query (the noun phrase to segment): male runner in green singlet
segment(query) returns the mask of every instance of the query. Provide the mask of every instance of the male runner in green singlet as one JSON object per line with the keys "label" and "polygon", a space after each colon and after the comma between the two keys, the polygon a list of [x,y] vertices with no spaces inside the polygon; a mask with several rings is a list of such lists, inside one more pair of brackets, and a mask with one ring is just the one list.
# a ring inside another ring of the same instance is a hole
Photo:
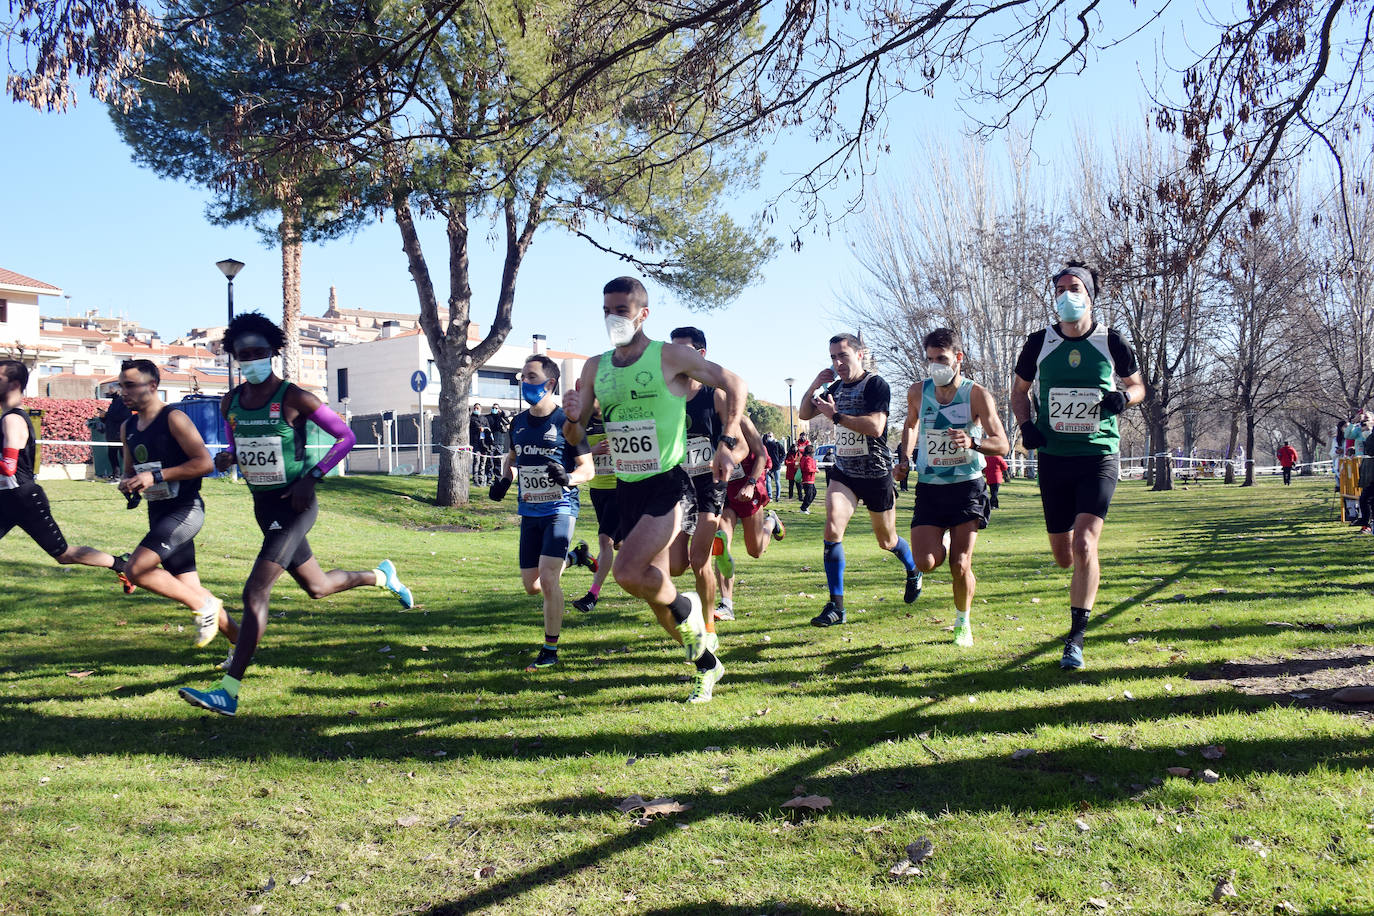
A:
{"label": "male runner in green singlet", "polygon": [[746,393],[745,385],[736,375],[707,360],[690,347],[649,340],[642,328],[650,313],[645,287],[635,278],[623,277],[611,281],[603,288],[603,313],[613,349],[587,361],[578,385],[564,394],[567,440],[574,445],[582,441],[595,405],[600,404],[618,480],[616,502],[620,517],[619,548],[611,572],[622,589],[647,602],[666,631],[684,644],[687,660],[696,664],[696,681],[689,702],[708,702],[725,668],[709,647],[700,598],[693,592],[678,592],[669,574],[669,546],[682,528],[685,513],[695,513],[695,490],[682,464],[686,456],[685,400],[689,379],[726,391],[726,400],[719,445],[712,459],[713,477],[724,483],[733,465],[731,450],[736,449]]}
{"label": "male runner in green singlet", "polygon": [[[390,560],[383,560],[375,569],[364,571],[322,570],[306,538],[318,515],[315,486],[350,450],[356,438],[340,417],[314,395],[276,376],[271,361],[286,344],[282,330],[258,312],[238,314],[226,329],[223,346],[238,363],[245,381],[223,397],[221,407],[229,448],[216,455],[215,466],[223,471],[236,462],[253,495],[255,517],[265,539],[243,590],[244,613],[239,638],[224,677],[205,691],[182,687],[178,694],[190,704],[224,715],[236,715],[241,678],[248,667],[267,623],[271,588],[284,571],[314,600],[363,585],[388,588],[406,608],[414,606],[410,591],[400,581]],[[311,461],[306,449],[306,422],[312,422],[335,438],[335,444],[317,461]]]}

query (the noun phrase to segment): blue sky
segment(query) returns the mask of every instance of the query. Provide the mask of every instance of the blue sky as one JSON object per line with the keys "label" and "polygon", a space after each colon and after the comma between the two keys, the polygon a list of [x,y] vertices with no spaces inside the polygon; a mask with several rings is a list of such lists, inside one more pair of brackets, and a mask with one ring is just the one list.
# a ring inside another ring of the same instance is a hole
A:
{"label": "blue sky", "polygon": [[[63,288],[71,300],[44,299],[45,313],[123,312],[168,336],[225,320],[225,282],[214,262],[232,256],[247,264],[235,283],[236,306],[280,315],[280,259],[250,227],[214,227],[203,218],[206,194],[194,186],[163,180],[134,165],[100,104],[85,99],[71,113],[46,114],[0,99],[0,173],[5,176],[5,218],[0,223],[0,265]],[[788,375],[802,385],[827,364],[826,338],[846,326],[836,307],[837,293],[858,274],[840,226],[807,230],[800,253],[784,246],[764,270],[764,277],[725,312],[692,313],[651,289],[650,335],[663,336],[678,324],[696,324],[707,332],[710,356],[742,374],[758,397],[786,404]],[[521,271],[511,341],[543,332],[555,348],[597,353],[607,345],[600,315],[600,285],[625,270],[621,263],[554,229],[539,232]],[[302,268],[302,305],[308,315],[326,310],[329,286],[337,286],[341,306],[416,313],[418,306],[396,228],[384,220],[348,239],[306,247]],[[1074,125],[1088,123],[1105,130],[1145,105],[1136,63],[1147,75],[1155,72],[1153,36],[1139,38],[1090,67],[1087,76],[1062,79],[1053,89],[1052,104],[1035,132],[1046,175],[1063,174],[1054,160],[1068,155]],[[954,140],[966,124],[953,91],[907,101],[888,133],[893,152],[880,161],[867,187],[880,195],[885,175],[920,172],[913,158],[917,141],[932,135]],[[501,262],[483,227],[473,227],[473,319],[484,325],[490,320]],[[769,152],[762,193],[781,189],[816,147],[808,138],[783,138]],[[447,276],[441,226],[426,227],[426,253],[437,284]],[[778,222],[783,243],[796,213],[784,202]],[[838,190],[829,200],[837,208],[845,202]]]}

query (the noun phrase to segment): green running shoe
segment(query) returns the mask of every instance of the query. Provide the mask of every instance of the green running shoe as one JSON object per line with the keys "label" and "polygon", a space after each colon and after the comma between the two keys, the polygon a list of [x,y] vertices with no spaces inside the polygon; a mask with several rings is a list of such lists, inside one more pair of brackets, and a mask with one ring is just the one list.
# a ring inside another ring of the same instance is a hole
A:
{"label": "green running shoe", "polygon": [[967,614],[957,614],[955,628],[955,645],[962,647],[971,647],[973,644],[973,636],[971,622]]}
{"label": "green running shoe", "polygon": [[724,579],[731,579],[734,575],[734,566],[733,559],[728,549],[727,539],[724,531],[716,531],[712,546],[712,553],[715,557],[715,563],[717,570]]}
{"label": "green running shoe", "polygon": [[700,598],[695,592],[688,591],[679,593],[686,597],[690,605],[689,617],[677,624],[677,630],[682,639],[687,662],[695,662],[707,649],[707,633]]}
{"label": "green running shoe", "polygon": [[714,687],[724,675],[725,669],[722,663],[718,659],[716,665],[711,669],[703,671],[699,669],[696,671],[694,687],[685,702],[694,704],[710,702],[713,698]]}

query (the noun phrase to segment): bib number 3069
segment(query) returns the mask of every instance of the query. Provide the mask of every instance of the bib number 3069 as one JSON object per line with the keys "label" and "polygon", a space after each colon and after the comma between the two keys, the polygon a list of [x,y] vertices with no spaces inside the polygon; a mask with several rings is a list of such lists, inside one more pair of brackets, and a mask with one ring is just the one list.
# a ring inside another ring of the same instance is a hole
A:
{"label": "bib number 3069", "polygon": [[286,472],[281,439],[276,437],[263,437],[240,439],[236,440],[235,447],[239,468],[247,483],[255,485],[265,485],[282,484],[286,483]]}

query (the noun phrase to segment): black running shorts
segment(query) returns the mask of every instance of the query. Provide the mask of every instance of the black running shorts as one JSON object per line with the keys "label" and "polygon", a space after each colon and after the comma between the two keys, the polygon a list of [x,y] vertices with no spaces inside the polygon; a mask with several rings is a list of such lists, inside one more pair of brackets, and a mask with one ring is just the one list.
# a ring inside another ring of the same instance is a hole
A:
{"label": "black running shorts", "polygon": [[942,529],[951,529],[969,522],[977,521],[980,530],[987,526],[990,509],[990,504],[984,479],[980,477],[967,481],[947,484],[917,483],[915,489],[915,504],[910,528],[932,526]]}
{"label": "black running shorts", "polygon": [[522,516],[518,550],[519,568],[523,570],[538,568],[542,557],[553,557],[563,560],[567,555],[575,529],[576,517],[566,513],[557,513],[543,517]]}
{"label": "black running shorts", "polygon": [[827,468],[827,486],[838,483],[843,485],[853,492],[858,502],[862,503],[871,512],[885,512],[895,507],[895,486],[893,478],[889,475],[875,478],[860,478],[847,475],[836,467]]}
{"label": "black running shorts", "polygon": [[138,545],[157,554],[163,568],[174,576],[196,571],[196,560],[194,539],[201,529],[204,521],[204,504],[198,496],[192,503],[173,504],[169,509],[160,509],[160,503],[154,502],[149,505],[149,532]]}
{"label": "black running shorts", "polygon": [[598,524],[598,534],[616,539],[619,526],[619,517],[616,498],[616,490],[612,488],[588,488]]}
{"label": "black running shorts", "polygon": [[696,512],[720,516],[726,499],[727,484],[716,482],[711,473],[703,473],[691,478],[694,487],[696,502]]}
{"label": "black running shorts", "polygon": [[[639,481],[618,481],[616,492],[617,507],[619,515],[619,528],[615,539],[622,542],[644,516],[659,517],[671,515],[675,507],[682,507],[682,530],[694,531],[696,513],[695,488],[685,470],[679,465],[670,470]],[[689,518],[692,528],[688,530]]]}
{"label": "black running shorts", "polygon": [[253,491],[255,518],[265,538],[257,558],[293,570],[310,560],[313,555],[306,536],[315,523],[318,513],[318,502],[313,497],[305,512],[297,514],[292,508],[289,496],[285,496],[288,488],[267,491]]}
{"label": "black running shorts", "polygon": [[16,526],[30,536],[46,553],[55,558],[66,552],[68,545],[60,529],[51,514],[49,503],[44,490],[36,483],[31,482],[12,489],[0,490],[0,539]]}
{"label": "black running shorts", "polygon": [[1065,456],[1051,455],[1040,452],[1038,467],[1038,481],[1047,530],[1051,534],[1072,532],[1078,514],[1094,515],[1105,520],[1119,477],[1119,456],[1114,454],[1099,456]]}

